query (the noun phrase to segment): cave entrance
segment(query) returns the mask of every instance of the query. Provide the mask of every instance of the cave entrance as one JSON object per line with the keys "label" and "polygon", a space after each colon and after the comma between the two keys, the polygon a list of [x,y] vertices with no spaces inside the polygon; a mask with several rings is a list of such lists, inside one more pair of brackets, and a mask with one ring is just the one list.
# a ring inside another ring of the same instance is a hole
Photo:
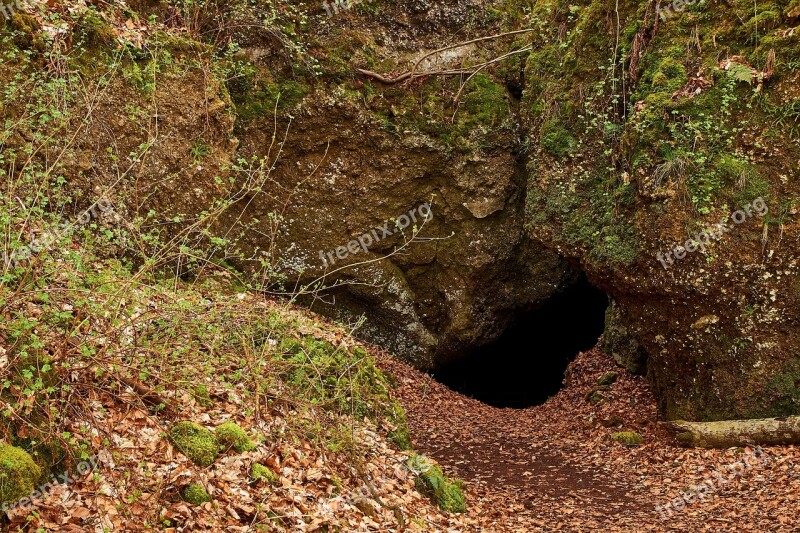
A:
{"label": "cave entrance", "polygon": [[607,295],[583,279],[548,299],[538,308],[517,315],[514,322],[500,338],[435,371],[433,378],[456,391],[496,407],[524,408],[540,404],[559,391],[562,386],[566,368],[576,355],[595,346],[604,329],[605,311],[608,305]]}

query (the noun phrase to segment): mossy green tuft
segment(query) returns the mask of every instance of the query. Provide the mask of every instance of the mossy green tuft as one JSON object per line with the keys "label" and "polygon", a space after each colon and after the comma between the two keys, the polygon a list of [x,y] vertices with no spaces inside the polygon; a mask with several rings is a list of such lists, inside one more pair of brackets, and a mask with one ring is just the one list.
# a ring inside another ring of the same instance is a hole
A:
{"label": "mossy green tuft", "polygon": [[255,450],[257,445],[249,439],[246,431],[234,422],[228,421],[216,427],[215,433],[220,445],[227,449],[233,448],[238,453]]}
{"label": "mossy green tuft", "polygon": [[33,492],[35,483],[41,474],[41,470],[26,451],[17,447],[5,444],[0,444],[0,503],[12,502],[28,495]]}
{"label": "mossy green tuft", "polygon": [[279,476],[270,468],[259,463],[254,463],[252,467],[251,473],[251,477],[255,480],[262,480],[272,485],[277,484],[279,480]]}
{"label": "mossy green tuft", "polygon": [[417,474],[415,485],[419,492],[426,495],[444,511],[459,513],[466,512],[466,504],[462,488],[464,483],[459,479],[448,479],[439,467],[430,463],[425,457],[417,455],[409,458],[407,466]]}
{"label": "mossy green tuft", "polygon": [[615,371],[610,371],[604,374],[598,381],[598,385],[607,386],[612,384],[617,381],[619,377],[619,373]]}
{"label": "mossy green tuft", "polygon": [[188,486],[184,489],[183,496],[183,500],[193,505],[200,505],[212,500],[210,496],[202,485],[198,484],[193,484]]}
{"label": "mossy green tuft", "polygon": [[176,424],[170,431],[169,437],[171,441],[179,451],[183,453],[199,466],[209,466],[214,462],[219,452],[219,442],[216,437],[211,431],[196,423],[188,421],[184,421]]}
{"label": "mossy green tuft", "polygon": [[614,441],[629,447],[633,447],[641,445],[643,442],[643,437],[639,434],[635,432],[625,431],[627,432],[619,432],[612,434],[611,438]]}

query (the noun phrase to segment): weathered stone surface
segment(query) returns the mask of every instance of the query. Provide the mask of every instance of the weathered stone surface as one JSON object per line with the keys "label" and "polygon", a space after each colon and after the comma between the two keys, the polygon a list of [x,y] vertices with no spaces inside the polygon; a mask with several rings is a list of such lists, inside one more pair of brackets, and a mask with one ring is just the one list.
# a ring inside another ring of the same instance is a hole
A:
{"label": "weathered stone surface", "polygon": [[629,333],[620,315],[620,310],[617,304],[612,301],[606,312],[605,321],[605,329],[602,339],[602,347],[604,352],[613,357],[618,364],[630,372],[636,374],[646,374],[647,354],[635,339]]}
{"label": "weathered stone surface", "polygon": [[[360,334],[425,368],[431,368],[499,336],[516,309],[539,304],[574,277],[571,267],[554,253],[528,238],[523,229],[524,181],[511,150],[513,139],[507,132],[494,141],[501,145],[478,158],[457,155],[416,135],[396,138],[381,130],[377,122],[357,106],[309,106],[293,122],[282,159],[274,173],[276,182],[287,189],[299,182],[284,212],[282,227],[275,240],[283,271],[302,284],[325,276],[325,284],[337,287],[303,298],[315,310],[352,323],[362,314],[367,317]],[[382,240],[373,240],[366,252],[360,247],[340,260],[335,252],[374,229],[417,209],[423,204],[430,204],[431,219],[425,222],[418,216],[419,235],[413,240],[413,225]],[[266,142],[264,125],[258,122],[240,133],[244,150],[256,150]],[[276,210],[287,198],[271,198],[266,195],[255,198],[251,204],[254,214]],[[251,247],[265,247],[261,235],[254,233],[249,236]],[[308,179],[306,173],[319,163],[319,170]]]}

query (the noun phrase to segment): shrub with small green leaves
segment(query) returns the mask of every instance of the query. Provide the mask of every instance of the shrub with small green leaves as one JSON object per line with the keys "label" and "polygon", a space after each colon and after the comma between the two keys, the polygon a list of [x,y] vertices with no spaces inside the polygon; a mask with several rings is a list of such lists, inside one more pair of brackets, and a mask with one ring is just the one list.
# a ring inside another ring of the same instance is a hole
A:
{"label": "shrub with small green leaves", "polygon": [[633,447],[641,445],[643,442],[643,437],[639,434],[635,432],[618,432],[611,435],[612,440],[626,446]]}
{"label": "shrub with small green leaves", "polygon": [[211,498],[203,486],[199,484],[193,484],[188,486],[184,489],[183,496],[183,500],[193,505],[200,505],[211,500]]}
{"label": "shrub with small green leaves", "polygon": [[215,431],[217,439],[222,446],[226,449],[232,448],[239,453],[255,450],[257,446],[249,438],[245,430],[231,420],[216,427]]}
{"label": "shrub with small green leaves", "polygon": [[263,480],[272,485],[278,483],[280,477],[273,470],[259,463],[254,463],[252,467],[251,476],[254,480]]}
{"label": "shrub with small green leaves", "polygon": [[466,512],[466,504],[462,489],[463,481],[459,479],[448,479],[439,467],[430,463],[428,459],[422,456],[416,455],[409,458],[407,465],[416,474],[415,485],[419,492],[426,495],[444,511],[459,513]]}
{"label": "shrub with small green leaves", "polygon": [[0,444],[0,502],[12,502],[28,495],[35,489],[34,485],[41,474],[41,470],[26,451],[17,447],[4,444]]}
{"label": "shrub with small green leaves", "polygon": [[211,431],[196,423],[188,421],[184,421],[176,424],[170,431],[169,437],[171,441],[177,449],[188,457],[196,464],[200,466],[209,466],[214,462],[219,452],[220,445],[215,435]]}

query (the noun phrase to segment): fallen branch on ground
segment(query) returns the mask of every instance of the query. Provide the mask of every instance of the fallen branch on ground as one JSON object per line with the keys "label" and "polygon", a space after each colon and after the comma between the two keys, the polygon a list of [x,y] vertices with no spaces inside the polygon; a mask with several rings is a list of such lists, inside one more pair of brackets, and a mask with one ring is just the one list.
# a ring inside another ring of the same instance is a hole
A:
{"label": "fallen branch on ground", "polygon": [[711,422],[694,422],[678,421],[666,422],[662,425],[675,433],[677,438],[683,445],[696,447],[713,448],[724,448],[751,445],[783,445],[800,444],[800,416],[793,417],[738,420],[731,420]]}

